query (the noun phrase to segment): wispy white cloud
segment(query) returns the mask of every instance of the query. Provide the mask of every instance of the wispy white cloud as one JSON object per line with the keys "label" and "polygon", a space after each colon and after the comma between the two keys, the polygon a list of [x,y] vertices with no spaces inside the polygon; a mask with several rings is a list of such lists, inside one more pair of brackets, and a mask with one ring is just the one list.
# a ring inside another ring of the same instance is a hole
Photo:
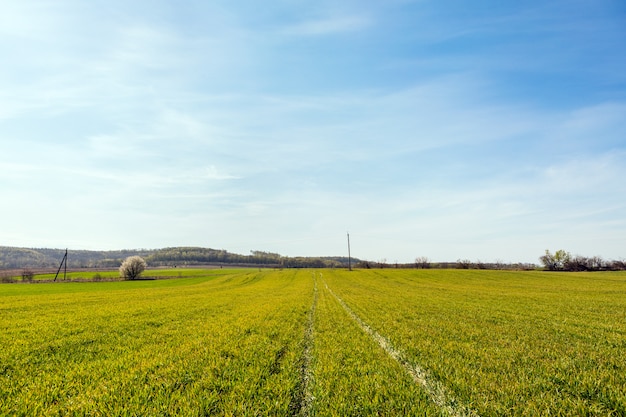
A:
{"label": "wispy white cloud", "polygon": [[364,29],[371,25],[371,19],[364,16],[356,15],[351,16],[334,16],[323,18],[304,21],[291,25],[283,29],[282,32],[287,35],[304,36],[320,36],[359,31]]}
{"label": "wispy white cloud", "polygon": [[550,139],[554,141],[565,151],[569,149],[573,152],[583,152],[595,149],[608,150],[622,147],[626,140],[624,136],[626,129],[626,103],[614,102],[605,102],[573,109],[563,115],[563,119],[555,123],[554,129],[550,134]]}

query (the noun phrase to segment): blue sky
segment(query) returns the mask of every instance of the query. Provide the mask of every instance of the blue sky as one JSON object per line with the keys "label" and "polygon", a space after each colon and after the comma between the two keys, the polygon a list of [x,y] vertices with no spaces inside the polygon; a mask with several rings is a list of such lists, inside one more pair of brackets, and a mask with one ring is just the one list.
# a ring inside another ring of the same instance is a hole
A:
{"label": "blue sky", "polygon": [[5,0],[0,9],[0,245],[81,249],[155,248],[184,245],[209,247],[242,253],[260,249],[292,256],[346,255],[346,232],[350,232],[353,256],[365,259],[410,262],[420,255],[438,261],[461,259],[535,263],[545,249],[564,249],[575,254],[618,259],[626,257],[626,7],[618,0],[526,2],[431,0],[340,1],[153,1]]}

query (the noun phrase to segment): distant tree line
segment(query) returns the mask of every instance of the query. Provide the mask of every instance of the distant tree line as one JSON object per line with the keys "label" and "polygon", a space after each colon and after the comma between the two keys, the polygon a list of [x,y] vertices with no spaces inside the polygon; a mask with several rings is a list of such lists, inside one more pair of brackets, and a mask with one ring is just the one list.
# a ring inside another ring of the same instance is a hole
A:
{"label": "distant tree line", "polygon": [[[375,261],[362,260],[355,264],[356,268],[370,269],[375,268],[383,269],[388,268],[413,269],[478,269],[501,270],[535,270],[540,268],[540,266],[532,263],[507,263],[498,260],[494,262],[484,262],[480,260],[472,261],[468,259],[459,259],[454,262],[432,262],[425,256],[415,257],[414,263],[388,263],[386,259]],[[558,250],[554,254],[547,250],[545,254],[539,258],[544,269],[551,271],[609,271],[626,270],[626,261],[622,260],[604,260],[601,256],[587,257],[578,255],[574,256],[563,250]]]}
{"label": "distant tree line", "polygon": [[[68,264],[71,268],[118,268],[125,259],[131,256],[140,256],[152,267],[172,267],[201,265],[252,266],[280,268],[348,268],[348,258],[339,256],[335,257],[289,257],[270,252],[255,250],[246,255],[232,253],[225,250],[197,247],[169,247],[171,248],[106,251],[89,251],[83,250],[69,251]],[[425,256],[418,256],[413,263],[389,262],[385,259],[371,261],[352,258],[352,267],[365,269],[374,268],[392,268],[487,269],[532,270],[540,267],[531,263],[506,263],[501,261],[485,262],[478,260],[459,259],[454,262],[433,262]],[[4,247],[0,246],[0,269],[35,269],[58,268],[66,249],[47,249]],[[626,270],[626,261],[622,260],[607,261],[598,256],[591,257],[575,256],[561,249],[553,253],[547,250],[539,259],[544,269],[554,271],[583,271]]]}
{"label": "distant tree line", "polygon": [[145,259],[151,266],[173,266],[182,265],[215,264],[248,265],[282,268],[317,268],[326,267],[330,268],[347,266],[348,262],[348,257],[287,257],[276,253],[254,250],[248,255],[237,254],[222,250],[193,247],[178,247],[172,248],[161,249],[154,253],[147,255]]}
{"label": "distant tree line", "polygon": [[466,259],[459,259],[453,262],[432,262],[426,257],[417,257],[413,263],[397,263],[399,262],[390,263],[384,259],[377,261],[373,261],[361,260],[355,264],[355,268],[368,269],[378,268],[381,269],[391,268],[398,269],[480,269],[503,270],[533,270],[539,267],[531,263],[506,263],[501,261],[489,262],[484,262],[480,260],[474,261]]}
{"label": "distant tree line", "polygon": [[608,261],[599,256],[587,257],[578,255],[574,255],[564,250],[558,250],[553,254],[547,249],[544,254],[539,258],[545,269],[552,271],[589,271],[626,270],[626,261],[622,260],[614,260]]}
{"label": "distant tree line", "polygon": [[[68,263],[72,268],[118,268],[125,259],[131,256],[140,256],[152,267],[174,267],[212,264],[221,265],[244,266],[259,266],[281,268],[322,268],[348,267],[348,257],[287,257],[276,253],[253,250],[249,255],[235,254],[222,249],[216,249],[196,247],[171,247],[160,249],[148,250],[144,249],[134,250],[104,251],[69,250]],[[0,269],[43,268],[54,268],[58,267],[65,253],[65,249],[35,249],[8,247],[0,247]],[[352,261],[358,262],[358,259]]]}
{"label": "distant tree line", "polygon": [[[4,247],[0,245],[0,269],[33,268],[49,268],[58,267],[65,254],[65,249],[33,248]],[[133,250],[101,251],[71,250],[69,256],[70,265],[75,268],[117,268],[126,257],[135,255],[144,256],[151,252],[150,250]]]}

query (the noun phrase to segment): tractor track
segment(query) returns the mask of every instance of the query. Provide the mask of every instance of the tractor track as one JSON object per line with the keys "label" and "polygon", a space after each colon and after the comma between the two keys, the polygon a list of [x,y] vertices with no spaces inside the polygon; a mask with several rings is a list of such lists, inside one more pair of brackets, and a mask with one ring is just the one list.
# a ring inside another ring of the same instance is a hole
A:
{"label": "tractor track", "polygon": [[401,365],[414,381],[423,388],[431,400],[447,414],[453,417],[480,417],[477,413],[457,401],[443,384],[429,376],[427,370],[412,362],[399,350],[394,347],[388,340],[373,329],[366,323],[338,296],[329,288],[326,282],[324,282],[325,288],[332,295],[348,314],[359,326],[367,334],[392,358]]}
{"label": "tractor track", "polygon": [[311,414],[311,410],[314,399],[311,388],[313,380],[313,373],[311,368],[313,343],[314,319],[317,305],[318,295],[317,279],[313,273],[314,291],[312,305],[309,311],[308,320],[303,339],[303,348],[302,355],[300,359],[300,378],[298,390],[293,397],[289,407],[290,411],[290,416],[295,417],[307,417]]}

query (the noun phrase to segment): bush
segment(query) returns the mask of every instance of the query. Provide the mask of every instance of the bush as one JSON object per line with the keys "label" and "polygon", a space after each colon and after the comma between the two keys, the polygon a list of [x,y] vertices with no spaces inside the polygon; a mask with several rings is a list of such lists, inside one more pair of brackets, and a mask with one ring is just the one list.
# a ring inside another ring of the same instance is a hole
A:
{"label": "bush", "polygon": [[22,272],[22,281],[27,282],[32,282],[34,277],[34,273],[31,270],[25,269]]}
{"label": "bush", "polygon": [[139,256],[130,256],[124,260],[119,269],[120,276],[125,279],[129,280],[133,280],[138,278],[145,269],[147,265],[144,259]]}
{"label": "bush", "polygon": [[16,281],[10,273],[2,273],[4,274],[0,275],[0,282],[5,283],[13,283]]}

